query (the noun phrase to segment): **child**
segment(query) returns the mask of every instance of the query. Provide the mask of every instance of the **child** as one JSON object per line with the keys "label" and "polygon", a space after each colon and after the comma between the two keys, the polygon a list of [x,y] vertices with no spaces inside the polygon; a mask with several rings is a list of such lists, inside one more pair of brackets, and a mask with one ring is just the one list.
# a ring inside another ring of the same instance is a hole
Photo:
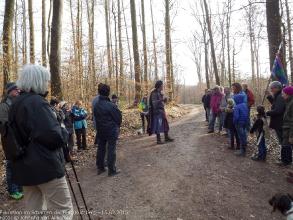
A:
{"label": "child", "polygon": [[114,94],[113,94],[111,98],[111,102],[117,106],[118,108],[118,96]]}
{"label": "child", "polygon": [[265,108],[262,106],[258,106],[257,109],[257,118],[253,125],[253,126],[250,131],[250,134],[257,132],[257,141],[258,151],[258,155],[255,156],[251,158],[252,160],[259,161],[264,161],[266,160],[267,148],[265,142],[265,137],[270,134],[269,133],[268,124],[266,119]]}
{"label": "child", "polygon": [[233,98],[235,102],[235,105],[233,113],[233,122],[235,126],[239,137],[240,143],[240,151],[235,154],[238,156],[245,156],[246,152],[247,142],[247,129],[249,121],[249,112],[247,103],[245,101],[246,97],[242,94],[240,93],[236,95]]}
{"label": "child", "polygon": [[227,108],[224,109],[226,115],[224,123],[224,128],[228,129],[230,138],[230,145],[229,149],[235,149],[234,147],[235,143],[235,139],[236,137],[236,142],[237,146],[236,149],[240,150],[240,143],[238,135],[235,127],[233,123],[233,111],[234,103],[233,99],[228,99],[227,102]]}

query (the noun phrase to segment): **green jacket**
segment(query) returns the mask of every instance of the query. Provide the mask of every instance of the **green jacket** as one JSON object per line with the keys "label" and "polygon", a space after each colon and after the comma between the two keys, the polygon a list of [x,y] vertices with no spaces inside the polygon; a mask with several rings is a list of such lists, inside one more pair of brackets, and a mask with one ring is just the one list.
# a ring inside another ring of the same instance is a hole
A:
{"label": "green jacket", "polygon": [[283,145],[288,145],[293,143],[289,143],[289,138],[292,139],[293,139],[293,96],[290,96],[288,100],[286,100],[286,108],[284,116],[283,127]]}

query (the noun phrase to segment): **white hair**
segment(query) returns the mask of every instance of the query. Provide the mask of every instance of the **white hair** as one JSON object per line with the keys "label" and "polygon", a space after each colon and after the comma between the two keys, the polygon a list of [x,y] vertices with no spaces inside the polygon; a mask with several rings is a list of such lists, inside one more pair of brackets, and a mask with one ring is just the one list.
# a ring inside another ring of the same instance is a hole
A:
{"label": "white hair", "polygon": [[19,89],[26,92],[33,92],[37,94],[44,95],[48,91],[48,87],[50,79],[50,74],[48,70],[42,66],[38,65],[28,64],[30,65],[25,65],[22,70],[16,83]]}

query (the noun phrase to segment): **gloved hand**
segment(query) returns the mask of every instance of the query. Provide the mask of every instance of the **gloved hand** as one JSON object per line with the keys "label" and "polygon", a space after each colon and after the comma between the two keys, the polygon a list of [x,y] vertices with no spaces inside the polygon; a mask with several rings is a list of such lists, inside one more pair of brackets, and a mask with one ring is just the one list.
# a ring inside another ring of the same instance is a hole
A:
{"label": "gloved hand", "polygon": [[293,144],[293,137],[290,137],[289,139],[289,143],[292,144]]}

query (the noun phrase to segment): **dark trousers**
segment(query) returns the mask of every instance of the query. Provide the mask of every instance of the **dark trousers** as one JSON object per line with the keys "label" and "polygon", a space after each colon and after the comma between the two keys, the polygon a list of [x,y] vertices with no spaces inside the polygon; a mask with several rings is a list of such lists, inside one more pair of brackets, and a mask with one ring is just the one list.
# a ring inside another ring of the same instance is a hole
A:
{"label": "dark trousers", "polygon": [[82,149],[86,149],[87,147],[86,132],[86,128],[81,128],[83,129],[77,129],[75,130],[77,141],[77,145],[79,150]]}
{"label": "dark trousers", "polygon": [[276,134],[280,145],[282,144],[283,136],[283,132],[282,128],[280,129],[275,129]]}
{"label": "dark trousers", "polygon": [[245,125],[236,125],[236,128],[240,142],[240,149],[242,153],[245,153],[246,152],[247,142],[247,126]]}
{"label": "dark trousers", "polygon": [[287,165],[292,163],[292,145],[282,145],[281,150],[281,160],[283,164]]}
{"label": "dark trousers", "polygon": [[266,158],[267,152],[267,148],[265,142],[265,137],[262,137],[258,145],[258,158],[262,160],[265,160]]}
{"label": "dark trousers", "polygon": [[73,151],[74,143],[74,134],[73,133],[69,133],[68,142],[68,148],[71,153]]}
{"label": "dark trousers", "polygon": [[230,135],[230,140],[231,148],[234,148],[235,146],[235,140],[236,138],[237,149],[240,148],[240,142],[239,137],[237,131],[235,127],[229,129],[230,133],[229,131]]}
{"label": "dark trousers", "polygon": [[6,163],[6,176],[7,190],[9,194],[15,193],[17,192],[21,192],[23,191],[21,186],[19,186],[13,183],[12,178],[12,174],[11,161],[7,160]]}
{"label": "dark trousers", "polygon": [[146,131],[146,127],[147,127],[145,122],[149,123],[148,122],[148,115],[144,114],[141,113],[140,116],[141,114],[142,128],[144,134]]}
{"label": "dark trousers", "polygon": [[105,168],[105,156],[107,150],[107,162],[109,171],[107,172],[111,173],[116,171],[116,147],[117,139],[102,139],[100,138],[99,140],[97,154],[97,159],[96,164],[98,169],[100,170],[104,170]]}

